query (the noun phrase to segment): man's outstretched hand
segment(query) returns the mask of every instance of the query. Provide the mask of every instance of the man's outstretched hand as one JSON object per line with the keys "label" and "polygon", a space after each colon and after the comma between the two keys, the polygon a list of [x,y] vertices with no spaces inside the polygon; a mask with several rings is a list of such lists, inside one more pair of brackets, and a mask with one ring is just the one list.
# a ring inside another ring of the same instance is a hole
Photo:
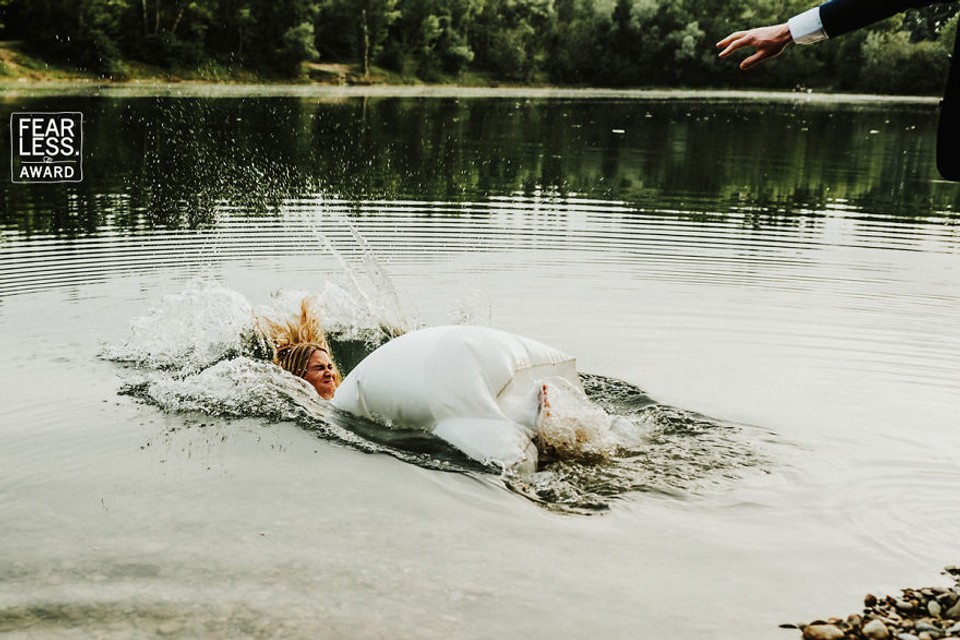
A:
{"label": "man's outstretched hand", "polygon": [[720,58],[725,58],[738,49],[745,47],[754,47],[756,51],[740,63],[740,69],[745,71],[765,60],[780,55],[789,43],[793,41],[788,25],[784,24],[756,28],[745,31],[739,31],[731,34],[716,44],[716,47],[722,49],[719,55]]}

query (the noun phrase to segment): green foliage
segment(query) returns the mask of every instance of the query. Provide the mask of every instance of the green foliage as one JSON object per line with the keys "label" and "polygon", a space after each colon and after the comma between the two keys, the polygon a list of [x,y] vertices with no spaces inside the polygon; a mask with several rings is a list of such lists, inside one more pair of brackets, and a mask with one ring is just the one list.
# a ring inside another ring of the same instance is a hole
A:
{"label": "green foliage", "polygon": [[719,61],[712,44],[735,30],[780,22],[810,6],[810,0],[748,0],[734,3],[717,0],[0,0],[0,17],[5,39],[19,39],[49,58],[106,75],[121,75],[125,58],[176,70],[236,65],[273,74],[298,75],[304,61],[350,63],[367,72],[372,65],[431,82],[466,77],[515,82],[546,82],[609,86],[717,86],[790,88],[804,86],[866,91],[926,93],[939,92],[956,28],[958,6],[950,4],[917,10],[815,47],[790,47],[782,57],[745,74],[731,60]]}
{"label": "green foliage", "polygon": [[944,25],[940,30],[938,40],[943,48],[952,54],[957,36],[958,26],[958,22],[960,22],[960,13],[955,13]]}
{"label": "green foliage", "polygon": [[910,10],[904,14],[902,28],[910,32],[912,41],[929,40],[937,40],[939,35],[947,23],[958,14],[959,7],[953,3],[945,3],[931,6],[922,10]]}
{"label": "green foliage", "polygon": [[667,38],[669,43],[673,49],[674,56],[677,61],[693,60],[697,57],[705,32],[699,28],[698,22],[694,21],[689,23],[684,27],[668,34]]}
{"label": "green foliage", "polygon": [[597,12],[591,0],[558,0],[556,4],[557,19],[554,39],[549,43],[548,68],[550,75],[555,81],[566,83],[585,84],[596,81],[598,62],[602,60],[605,52],[605,37],[611,28],[610,15]]}
{"label": "green foliage", "polygon": [[314,27],[312,23],[303,22],[288,29],[281,38],[281,46],[277,52],[277,61],[284,70],[292,75],[298,75],[300,65],[303,61],[316,59],[319,54],[314,45]]}
{"label": "green foliage", "polygon": [[548,41],[542,35],[554,31],[556,27],[556,17],[553,0],[490,0],[476,17],[483,36],[477,46],[477,57],[480,66],[507,80],[529,82],[534,80],[546,67]]}
{"label": "green foliage", "polygon": [[362,47],[362,55],[361,60],[364,76],[368,76],[370,64],[381,52],[390,27],[401,14],[397,9],[397,0],[362,0],[360,8],[360,40]]}
{"label": "green foliage", "polygon": [[443,74],[457,74],[473,60],[475,55],[463,35],[457,32],[453,25],[451,16],[447,15],[439,16],[430,13],[422,20],[416,56],[418,64],[418,76],[428,80],[440,79]]}
{"label": "green foliage", "polygon": [[912,43],[909,31],[875,32],[867,34],[862,47],[864,63],[860,77],[860,88],[880,93],[928,93],[938,91],[942,86],[949,64],[949,53],[940,42],[922,41]]}
{"label": "green foliage", "polygon": [[315,24],[316,46],[321,60],[334,60],[339,61],[358,60],[362,54],[362,40],[354,5],[350,0],[323,0],[317,4],[318,14]]}
{"label": "green foliage", "polygon": [[198,65],[204,58],[202,48],[197,44],[179,39],[172,33],[164,31],[145,35],[137,39],[129,45],[127,50],[135,59],[169,68],[181,66],[191,66]]}

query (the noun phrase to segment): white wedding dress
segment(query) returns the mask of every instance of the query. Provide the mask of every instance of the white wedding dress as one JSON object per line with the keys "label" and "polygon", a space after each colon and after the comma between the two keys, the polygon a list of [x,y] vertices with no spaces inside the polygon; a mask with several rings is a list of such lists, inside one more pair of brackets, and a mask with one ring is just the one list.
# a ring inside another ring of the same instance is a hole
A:
{"label": "white wedding dress", "polygon": [[428,430],[476,460],[522,473],[535,471],[537,464],[536,434],[540,407],[539,393],[543,383],[560,378],[582,391],[574,358],[556,349],[533,340],[495,329],[470,326],[444,326],[413,331],[383,345],[366,358],[343,380],[332,401],[336,408],[387,425]]}

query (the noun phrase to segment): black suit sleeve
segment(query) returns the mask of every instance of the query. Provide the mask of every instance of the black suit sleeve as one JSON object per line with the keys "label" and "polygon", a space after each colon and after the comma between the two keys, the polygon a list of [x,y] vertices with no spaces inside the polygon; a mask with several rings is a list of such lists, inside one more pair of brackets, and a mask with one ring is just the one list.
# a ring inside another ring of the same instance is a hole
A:
{"label": "black suit sleeve", "polygon": [[916,8],[938,3],[943,0],[830,0],[820,5],[820,16],[824,29],[828,36],[832,38],[863,27],[911,8]]}

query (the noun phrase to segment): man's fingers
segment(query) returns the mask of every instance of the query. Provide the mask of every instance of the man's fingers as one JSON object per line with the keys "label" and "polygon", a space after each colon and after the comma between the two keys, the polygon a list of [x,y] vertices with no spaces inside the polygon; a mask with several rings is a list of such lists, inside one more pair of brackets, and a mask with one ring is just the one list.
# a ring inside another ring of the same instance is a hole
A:
{"label": "man's fingers", "polygon": [[728,46],[731,42],[743,36],[746,32],[742,31],[738,31],[731,34],[717,43],[716,44],[716,48],[724,48]]}
{"label": "man's fingers", "polygon": [[779,50],[759,49],[752,55],[743,60],[740,65],[740,69],[745,71],[755,66],[766,59],[776,57],[783,51],[783,47]]}
{"label": "man's fingers", "polygon": [[744,71],[748,70],[760,62],[768,56],[763,50],[759,50],[752,55],[744,59],[740,64],[740,69]]}
{"label": "man's fingers", "polygon": [[749,46],[751,44],[751,40],[746,35],[730,42],[723,51],[719,54],[719,58],[725,58],[735,51],[745,46]]}
{"label": "man's fingers", "polygon": [[724,49],[718,54],[721,59],[727,57],[735,51],[745,47],[751,47],[756,50],[739,64],[740,70],[748,70],[764,60],[778,56],[792,39],[786,23],[779,25],[775,25],[736,32],[717,43],[717,47]]}

